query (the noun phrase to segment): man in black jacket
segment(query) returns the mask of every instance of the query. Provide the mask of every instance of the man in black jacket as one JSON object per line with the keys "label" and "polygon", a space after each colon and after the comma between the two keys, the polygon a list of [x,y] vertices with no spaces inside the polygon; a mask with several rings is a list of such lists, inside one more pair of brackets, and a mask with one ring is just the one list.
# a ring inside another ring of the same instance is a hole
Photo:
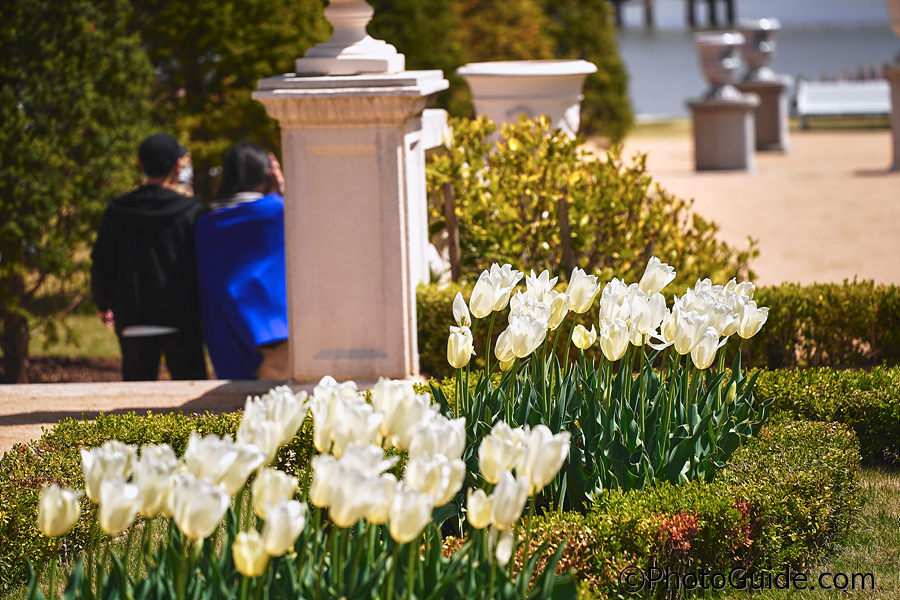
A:
{"label": "man in black jacket", "polygon": [[127,195],[112,200],[105,211],[92,254],[92,292],[103,322],[115,327],[122,353],[123,380],[127,381],[156,380],[162,354],[173,380],[207,379],[207,375],[200,324],[199,301],[194,241],[194,224],[204,208],[197,200],[175,192],[185,150],[171,135],[160,133],[147,138],[139,148],[138,154],[145,184]]}

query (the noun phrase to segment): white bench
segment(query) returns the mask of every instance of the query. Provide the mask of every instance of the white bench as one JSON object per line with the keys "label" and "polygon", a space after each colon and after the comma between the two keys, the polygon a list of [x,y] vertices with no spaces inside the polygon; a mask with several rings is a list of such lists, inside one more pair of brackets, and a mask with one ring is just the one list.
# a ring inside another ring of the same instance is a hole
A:
{"label": "white bench", "polygon": [[809,81],[800,79],[796,91],[796,111],[803,129],[807,129],[807,116],[854,116],[887,115],[891,114],[891,100],[889,83],[885,80],[857,81]]}

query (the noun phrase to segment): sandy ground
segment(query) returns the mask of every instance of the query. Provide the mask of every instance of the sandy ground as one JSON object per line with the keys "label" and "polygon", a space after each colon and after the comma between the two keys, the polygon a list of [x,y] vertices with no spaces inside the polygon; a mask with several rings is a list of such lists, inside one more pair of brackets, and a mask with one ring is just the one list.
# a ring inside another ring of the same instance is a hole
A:
{"label": "sandy ground", "polygon": [[756,153],[756,172],[694,172],[693,143],[689,130],[682,133],[653,136],[636,135],[625,141],[625,157],[639,151],[648,154],[648,170],[663,188],[685,199],[694,199],[694,211],[720,224],[720,238],[740,248],[750,236],[759,243],[760,256],[752,263],[758,286],[787,282],[805,284],[860,279],[885,284],[900,284],[900,172],[888,172],[891,159],[891,132],[887,130],[855,131],[791,131],[789,153]]}
{"label": "sandy ground", "polygon": [[[758,241],[760,256],[753,264],[757,284],[840,282],[856,278],[886,284],[900,284],[900,173],[888,173],[891,156],[891,134],[889,130],[791,132],[791,149],[788,153],[756,154],[757,172],[694,173],[692,139],[686,126],[683,130],[655,135],[637,134],[625,142],[626,157],[637,151],[648,153],[648,170],[664,188],[682,197],[694,200],[695,211],[721,225],[721,238],[740,247],[749,236]],[[50,427],[64,417],[89,418],[103,412],[138,410],[200,412],[207,410],[232,410],[242,407],[247,394],[260,394],[275,382],[210,382],[160,382],[148,384],[46,384],[26,386],[0,386],[0,453],[10,449],[13,444],[40,436],[42,427]]]}

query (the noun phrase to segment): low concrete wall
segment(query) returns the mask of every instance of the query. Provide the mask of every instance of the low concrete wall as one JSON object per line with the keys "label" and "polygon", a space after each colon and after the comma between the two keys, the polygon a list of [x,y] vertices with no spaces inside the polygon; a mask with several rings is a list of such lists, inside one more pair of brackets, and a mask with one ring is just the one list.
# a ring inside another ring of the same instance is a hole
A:
{"label": "low concrete wall", "polygon": [[[280,381],[243,381],[210,380],[206,381],[175,381],[9,385],[0,386],[0,452],[5,452],[17,443],[22,443],[40,437],[44,428],[50,428],[69,416],[80,420],[94,418],[101,414],[120,414],[134,411],[142,414],[148,411],[156,413],[182,412],[187,414],[209,412],[222,413],[242,409],[248,396],[263,394],[275,386],[285,384]],[[292,384],[294,391],[305,389],[311,393],[313,384]]]}

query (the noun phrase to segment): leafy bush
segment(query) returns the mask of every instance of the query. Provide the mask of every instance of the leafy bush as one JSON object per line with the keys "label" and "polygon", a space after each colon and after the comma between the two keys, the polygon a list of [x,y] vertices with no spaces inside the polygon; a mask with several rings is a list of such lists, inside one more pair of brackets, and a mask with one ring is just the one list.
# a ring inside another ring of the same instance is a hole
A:
{"label": "leafy bush", "polygon": [[786,371],[763,371],[757,380],[757,393],[762,397],[774,397],[773,410],[786,412],[796,419],[840,422],[852,428],[858,438],[863,461],[869,463],[900,464],[900,444],[897,433],[900,429],[900,367],[878,367],[868,371],[834,370],[826,368]]}
{"label": "leafy bush", "polygon": [[670,573],[725,572],[732,567],[771,572],[806,566],[846,532],[858,504],[859,456],[853,432],[835,423],[804,422],[783,422],[765,427],[759,436],[739,449],[718,479],[710,483],[698,481],[676,486],[661,481],[643,490],[615,491],[605,494],[587,515],[549,512],[532,522],[533,545],[548,540],[552,549],[561,539],[568,539],[558,568],[574,570],[577,579],[590,589],[586,595],[597,597],[620,597],[619,577],[625,567],[669,569]]}
{"label": "leafy bush", "polygon": [[718,226],[689,211],[689,203],[658,188],[646,170],[646,156],[638,155],[629,165],[615,147],[605,158],[592,157],[581,152],[578,142],[551,130],[546,118],[503,127],[498,143],[487,140],[497,127],[487,119],[453,119],[453,139],[448,152],[434,156],[427,169],[427,185],[433,204],[429,220],[434,231],[445,227],[442,185],[451,183],[455,194],[462,271],[473,275],[496,263],[506,263],[567,277],[575,265],[604,279],[618,277],[636,281],[652,255],[675,267],[679,277],[673,285],[683,288],[706,276],[718,281],[753,276],[747,264],[756,253],[752,246],[741,252],[716,239]]}
{"label": "leafy bush", "polygon": [[[52,542],[43,536],[36,527],[37,501],[42,486],[48,482],[79,489],[84,488],[79,448],[98,446],[113,438],[128,444],[167,443],[179,454],[183,453],[192,430],[196,430],[199,434],[234,435],[242,413],[217,415],[149,414],[142,416],[133,412],[120,415],[102,415],[94,420],[82,422],[69,418],[44,434],[40,440],[27,445],[16,445],[0,459],[0,567],[0,594],[24,583],[27,562],[45,564],[50,554]],[[311,424],[307,422],[290,445],[282,449],[277,460],[278,469],[292,470],[306,465],[312,452]],[[96,507],[92,503],[82,502],[84,511],[75,529],[65,537],[61,546],[64,558],[72,557],[85,548]],[[302,482],[308,474],[300,472]]]}

